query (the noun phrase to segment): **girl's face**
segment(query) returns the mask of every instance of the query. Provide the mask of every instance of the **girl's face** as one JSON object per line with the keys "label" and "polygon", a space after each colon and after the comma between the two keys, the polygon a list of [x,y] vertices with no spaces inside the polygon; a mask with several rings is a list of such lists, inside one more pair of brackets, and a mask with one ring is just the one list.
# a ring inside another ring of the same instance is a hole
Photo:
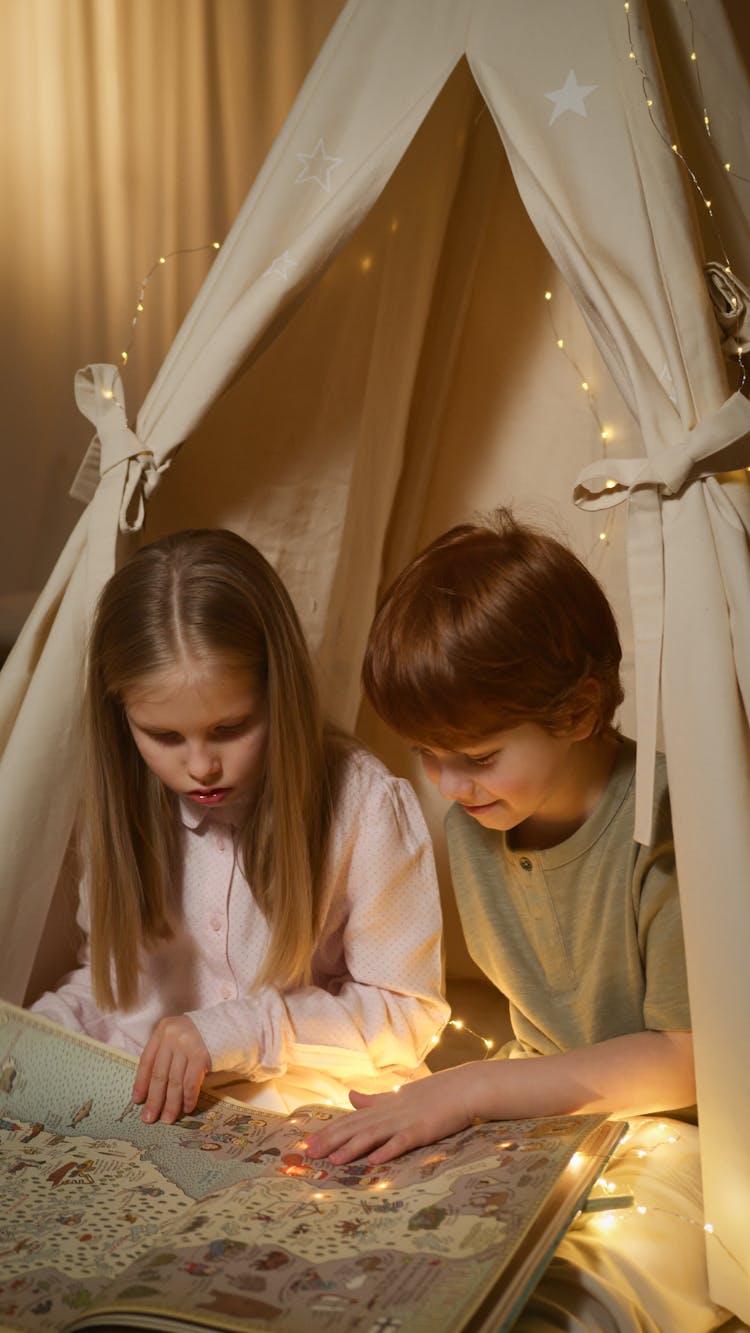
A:
{"label": "girl's face", "polygon": [[268,727],[265,695],[247,671],[212,668],[190,660],[141,680],[123,693],[123,702],[133,740],[144,762],[169,790],[202,806],[226,805],[256,793],[265,765]]}
{"label": "girl's face", "polygon": [[608,744],[599,737],[589,738],[578,730],[555,736],[531,722],[468,743],[460,752],[415,746],[426,775],[444,797],[460,804],[468,814],[485,828],[501,831],[518,830],[517,844],[544,846],[560,841],[586,820],[601,795],[613,757]]}

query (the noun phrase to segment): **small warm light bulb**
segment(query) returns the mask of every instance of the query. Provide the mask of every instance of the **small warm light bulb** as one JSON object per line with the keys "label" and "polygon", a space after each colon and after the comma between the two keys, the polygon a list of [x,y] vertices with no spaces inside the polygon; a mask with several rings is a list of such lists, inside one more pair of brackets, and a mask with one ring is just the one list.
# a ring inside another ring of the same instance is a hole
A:
{"label": "small warm light bulb", "polygon": [[636,57],[634,50],[631,48],[629,52],[629,58],[634,61]]}
{"label": "small warm light bulb", "polygon": [[143,303],[139,301],[136,308],[138,312],[142,312],[144,309]]}
{"label": "small warm light bulb", "polygon": [[464,1025],[463,1020],[459,1019],[451,1019],[450,1022],[450,1026],[454,1027],[455,1029],[459,1030],[463,1029]]}
{"label": "small warm light bulb", "polygon": [[647,1154],[646,1150],[642,1149],[636,1149],[636,1156],[639,1158],[644,1158]]}
{"label": "small warm light bulb", "polygon": [[647,101],[647,107],[651,108],[652,106],[653,108],[653,99],[648,98]]}
{"label": "small warm light bulb", "polygon": [[588,392],[590,387],[588,382],[584,380],[584,381],[581,382],[581,387],[584,392]]}
{"label": "small warm light bulb", "polygon": [[128,361],[128,351],[121,351],[121,358],[124,365],[126,365]]}
{"label": "small warm light bulb", "polygon": [[712,201],[709,199],[705,199],[704,202],[707,209],[710,209],[712,205]]}
{"label": "small warm light bulb", "polygon": [[609,490],[613,489],[617,486],[617,482],[613,479],[607,479],[605,482],[605,488]]}
{"label": "small warm light bulb", "polygon": [[731,171],[731,163],[729,162],[724,162],[724,167],[726,171]]}
{"label": "small warm light bulb", "polygon": [[391,233],[396,233],[399,228],[399,221],[397,217],[394,217],[391,221],[390,225],[390,229]]}
{"label": "small warm light bulb", "polygon": [[431,1039],[431,1044],[434,1046],[440,1043],[440,1038],[438,1035],[434,1035]]}
{"label": "small warm light bulb", "polygon": [[544,295],[544,299],[548,301],[552,300],[552,292],[548,290],[547,290]]}
{"label": "small warm light bulb", "polygon": [[484,1045],[488,1051],[493,1049],[495,1042],[491,1039],[487,1038],[483,1038]]}
{"label": "small warm light bulb", "polygon": [[645,1215],[647,1211],[646,1206],[642,1205],[636,1205],[636,1212],[640,1215]]}
{"label": "small warm light bulb", "polygon": [[599,540],[605,543],[607,539],[607,535],[606,531],[602,531],[598,534],[599,536]]}
{"label": "small warm light bulb", "polygon": [[697,53],[694,51],[692,51],[690,57],[691,61],[693,61],[693,62],[697,61]]}
{"label": "small warm light bulb", "polygon": [[705,126],[708,127],[710,123],[710,119],[708,115],[704,115],[703,121]]}
{"label": "small warm light bulb", "polygon": [[564,348],[564,340],[561,338],[557,340],[557,346],[560,350]]}
{"label": "small warm light bulb", "polygon": [[327,1196],[322,1192],[316,1192],[313,1196],[314,1199],[320,1200],[325,1198]]}
{"label": "small warm light bulb", "polygon": [[600,436],[603,441],[607,441],[610,437],[610,432],[606,429],[601,429]]}
{"label": "small warm light bulb", "polygon": [[334,1104],[332,1099],[326,1099],[324,1104],[332,1106]]}
{"label": "small warm light bulb", "polygon": [[162,265],[166,263],[166,257],[160,255],[158,263],[162,264]]}
{"label": "small warm light bulb", "polygon": [[677,153],[678,151],[678,145],[674,142],[671,146],[673,152]]}
{"label": "small warm light bulb", "polygon": [[595,1219],[594,1220],[594,1224],[599,1229],[605,1231],[609,1231],[613,1229],[616,1223],[614,1213],[610,1212],[602,1214]]}
{"label": "small warm light bulb", "polygon": [[714,1234],[714,1226],[710,1223],[705,1223],[704,1227],[704,1231],[709,1234]]}
{"label": "small warm light bulb", "polygon": [[624,9],[626,13],[628,13],[630,9],[630,7],[629,0],[625,0],[624,5]]}
{"label": "small warm light bulb", "polygon": [[114,395],[112,388],[102,389],[102,396],[106,399],[112,399]]}
{"label": "small warm light bulb", "polygon": [[215,250],[219,250],[220,248],[220,242],[216,241],[215,240],[212,244],[212,245]]}
{"label": "small warm light bulb", "polygon": [[394,1084],[392,1090],[395,1094],[399,1091],[402,1085],[400,1084]]}
{"label": "small warm light bulb", "polygon": [[570,1160],[572,1166],[580,1166],[584,1159],[583,1156],[580,1152],[576,1151],[572,1156]]}
{"label": "small warm light bulb", "polygon": [[360,262],[360,268],[363,273],[369,272],[373,264],[373,258],[370,254],[363,256]]}

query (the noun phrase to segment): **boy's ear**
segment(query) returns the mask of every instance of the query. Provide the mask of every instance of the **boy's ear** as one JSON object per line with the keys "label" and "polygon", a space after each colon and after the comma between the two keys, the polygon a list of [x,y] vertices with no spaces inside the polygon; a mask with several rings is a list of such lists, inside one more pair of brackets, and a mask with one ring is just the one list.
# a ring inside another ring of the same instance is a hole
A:
{"label": "boy's ear", "polygon": [[599,681],[589,676],[580,686],[575,703],[575,718],[568,733],[571,740],[585,740],[590,738],[595,731],[599,722],[601,698],[601,689]]}

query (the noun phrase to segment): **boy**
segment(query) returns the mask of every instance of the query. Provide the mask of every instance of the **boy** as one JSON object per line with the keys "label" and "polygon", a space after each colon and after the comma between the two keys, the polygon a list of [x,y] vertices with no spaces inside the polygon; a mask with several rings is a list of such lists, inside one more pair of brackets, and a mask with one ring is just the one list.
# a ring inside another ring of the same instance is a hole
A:
{"label": "boy", "polygon": [[[350,1095],[358,1113],[338,1119],[311,1140],[310,1152],[342,1164],[367,1152],[375,1164],[483,1120],[566,1113],[602,1112],[625,1119],[663,1113],[690,1117],[695,1091],[687,984],[664,762],[659,760],[652,848],[633,842],[635,746],[612,725],[622,694],[619,676],[621,651],[613,612],[596,580],[566,546],[499,511],[490,523],[455,527],[415,558],[387,593],[370,631],[363,676],[366,692],[379,715],[415,746],[428,777],[452,803],[445,821],[453,882],[469,950],[509,1004],[514,1039],[496,1059],[465,1064],[378,1096]],[[611,1239],[586,1228],[565,1238],[517,1327],[650,1330],[655,1333],[697,1333],[720,1326],[727,1314],[711,1304],[706,1290],[697,1135],[694,1125],[662,1127],[655,1141],[655,1122],[641,1122],[606,1174],[634,1190],[637,1203],[657,1213],[618,1225]],[[658,1146],[678,1135],[678,1147]]]}

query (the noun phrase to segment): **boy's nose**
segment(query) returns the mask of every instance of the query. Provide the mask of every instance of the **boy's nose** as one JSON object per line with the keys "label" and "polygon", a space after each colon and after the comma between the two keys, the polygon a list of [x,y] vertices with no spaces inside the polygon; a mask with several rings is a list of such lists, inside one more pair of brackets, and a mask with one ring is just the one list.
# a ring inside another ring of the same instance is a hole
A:
{"label": "boy's nose", "polygon": [[437,777],[437,785],[441,795],[446,799],[466,802],[474,793],[474,782],[470,775],[449,766],[441,767],[440,772]]}

